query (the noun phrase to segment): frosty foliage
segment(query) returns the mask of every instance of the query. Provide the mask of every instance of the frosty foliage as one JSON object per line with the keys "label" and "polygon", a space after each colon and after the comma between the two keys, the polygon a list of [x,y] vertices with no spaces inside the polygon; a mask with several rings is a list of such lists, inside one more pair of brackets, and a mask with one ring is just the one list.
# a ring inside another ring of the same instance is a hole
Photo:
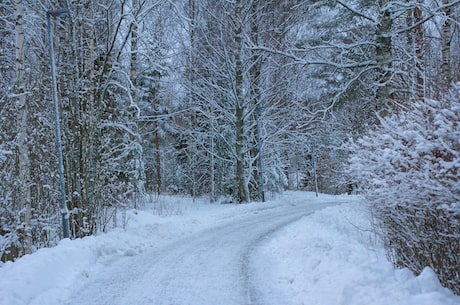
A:
{"label": "frosty foliage", "polygon": [[383,238],[389,259],[398,267],[407,267],[419,274],[425,266],[431,267],[437,274],[443,284],[460,294],[460,276],[458,267],[460,263],[460,191],[459,178],[460,156],[460,86],[458,85],[441,101],[429,100],[416,104],[413,110],[380,119],[380,125],[352,145],[352,154],[350,168],[366,198],[372,206],[376,221],[376,225]]}

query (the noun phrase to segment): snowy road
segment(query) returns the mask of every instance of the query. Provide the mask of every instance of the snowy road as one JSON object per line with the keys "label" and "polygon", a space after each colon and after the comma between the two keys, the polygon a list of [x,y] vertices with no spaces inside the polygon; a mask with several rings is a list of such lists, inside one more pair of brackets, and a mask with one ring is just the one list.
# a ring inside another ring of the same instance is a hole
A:
{"label": "snowy road", "polygon": [[180,305],[184,304],[197,305],[232,305],[257,304],[258,296],[264,292],[259,290],[257,282],[253,280],[248,263],[256,258],[250,256],[260,243],[282,227],[297,220],[301,217],[331,204],[297,204],[286,204],[281,207],[254,210],[243,216],[231,218],[217,225],[183,239],[177,240],[160,248],[152,247],[137,255],[122,257],[90,271],[86,283],[79,284],[64,304],[69,305],[126,305],[131,304]]}
{"label": "snowy road", "polygon": [[194,202],[188,198],[173,196],[161,198],[155,203],[148,203],[140,210],[128,210],[125,220],[125,229],[114,228],[109,232],[74,240],[64,239],[56,247],[41,249],[14,262],[0,263],[0,305],[208,305],[302,305],[306,304],[325,305],[460,305],[460,297],[441,286],[433,271],[427,267],[418,277],[406,269],[396,269],[387,261],[384,248],[372,230],[367,205],[357,196],[333,196],[302,192],[286,192],[270,202],[239,205],[224,205]]}

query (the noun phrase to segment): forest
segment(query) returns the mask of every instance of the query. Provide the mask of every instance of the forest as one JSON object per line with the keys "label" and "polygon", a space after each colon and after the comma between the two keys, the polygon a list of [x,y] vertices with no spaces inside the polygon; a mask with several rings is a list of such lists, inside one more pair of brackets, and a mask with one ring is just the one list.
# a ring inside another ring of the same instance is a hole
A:
{"label": "forest", "polygon": [[[106,0],[3,0],[0,5],[0,253],[2,261],[13,260],[41,248],[53,246],[62,238],[61,221],[67,219],[71,238],[82,238],[121,224],[116,215],[121,211],[142,206],[146,199],[166,194],[186,194],[192,197],[207,196],[211,202],[239,203],[268,200],[272,194],[291,188],[332,194],[357,193],[363,195],[372,207],[376,230],[385,242],[389,258],[395,265],[419,272],[426,266],[431,266],[445,286],[460,294],[460,191],[459,178],[460,156],[460,32],[460,0]],[[56,67],[60,145],[56,143],[56,134],[52,74],[52,65]],[[62,149],[63,185],[60,184],[57,144]],[[52,41],[54,63],[50,65],[50,37]],[[55,9],[66,9],[66,14],[49,14]]]}

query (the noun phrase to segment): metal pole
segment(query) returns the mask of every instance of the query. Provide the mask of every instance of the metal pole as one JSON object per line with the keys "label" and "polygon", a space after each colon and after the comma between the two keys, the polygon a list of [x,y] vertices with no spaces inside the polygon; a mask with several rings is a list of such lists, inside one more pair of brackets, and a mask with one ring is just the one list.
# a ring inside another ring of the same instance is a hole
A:
{"label": "metal pole", "polygon": [[314,173],[315,191],[316,197],[318,197],[319,190],[318,185],[317,168],[317,159],[316,150],[313,146],[313,167]]}
{"label": "metal pole", "polygon": [[59,107],[57,91],[56,71],[55,64],[53,41],[52,37],[51,16],[56,17],[69,12],[67,9],[60,9],[60,10],[47,11],[47,25],[49,45],[50,61],[52,81],[52,94],[54,106],[55,120],[55,124],[56,142],[58,157],[58,165],[60,182],[61,200],[61,207],[63,234],[63,238],[70,238],[69,212],[66,203],[66,198],[64,176],[63,156],[62,151],[61,136],[59,118]]}

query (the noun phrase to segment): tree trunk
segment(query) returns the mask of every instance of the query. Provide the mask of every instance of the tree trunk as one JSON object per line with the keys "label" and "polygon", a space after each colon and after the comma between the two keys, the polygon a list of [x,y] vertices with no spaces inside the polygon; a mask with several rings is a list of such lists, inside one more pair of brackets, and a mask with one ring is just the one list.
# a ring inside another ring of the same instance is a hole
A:
{"label": "tree trunk", "polygon": [[391,37],[392,21],[389,9],[381,10],[387,5],[390,0],[379,0],[378,2],[380,11],[378,20],[378,24],[376,28],[376,55],[377,77],[377,88],[376,93],[377,105],[376,110],[385,113],[391,105],[392,93],[391,79],[393,71],[392,70],[392,41]]}
{"label": "tree trunk", "polygon": [[[254,112],[256,124],[254,125],[255,129],[255,140],[256,142],[254,146],[257,168],[253,171],[255,176],[257,191],[260,201],[265,202],[265,197],[263,175],[263,161],[260,125],[260,118],[261,90],[260,86],[261,72],[261,64],[262,59],[259,51],[251,51],[253,52],[251,60],[250,77],[251,78],[250,83],[251,101],[255,108]],[[251,33],[252,43],[257,46],[258,44],[259,29],[258,24],[258,1],[253,1],[251,7]]]}
{"label": "tree trunk", "polygon": [[162,184],[161,171],[161,156],[160,151],[159,130],[159,125],[157,120],[158,116],[158,113],[157,106],[155,106],[154,134],[155,148],[155,154],[156,176],[157,176],[156,183],[156,192],[157,196],[160,196]]}
{"label": "tree trunk", "polygon": [[[451,23],[450,19],[451,15],[451,11],[450,7],[446,7],[444,10],[445,15],[445,19],[444,23],[442,27],[441,36],[441,42],[442,60],[441,73],[442,77],[441,82],[441,90],[446,89],[449,87],[452,80],[451,67],[450,63],[451,61]],[[442,2],[443,6],[447,6],[449,4],[449,0],[443,0]]]}
{"label": "tree trunk", "polygon": [[[424,60],[425,55],[424,48],[423,16],[421,7],[414,7],[413,9],[408,11],[407,18],[407,28],[413,28],[413,30],[407,32],[407,43],[410,51],[415,53],[414,60],[415,65],[409,65],[408,70],[409,75],[411,75],[411,83],[412,93],[411,100],[420,101],[425,97],[425,84],[424,73],[425,69]],[[422,0],[418,0],[419,4]]]}
{"label": "tree trunk", "polygon": [[154,147],[155,146],[154,152],[155,172],[156,176],[154,188],[157,196],[160,196],[162,187],[161,164],[160,138],[159,129],[160,128],[159,121],[160,110],[159,90],[159,84],[161,76],[160,72],[155,70],[149,74],[149,78],[152,82],[152,84],[149,84],[150,88],[150,93],[151,101],[153,108]]}
{"label": "tree trunk", "polygon": [[250,200],[246,190],[245,167],[244,140],[244,111],[243,88],[243,66],[241,57],[242,55],[242,38],[243,32],[241,16],[242,10],[242,5],[240,0],[235,0],[235,33],[234,41],[235,45],[235,114],[236,141],[235,143],[236,163],[236,174],[237,198],[239,202],[245,202]]}
{"label": "tree trunk", "polygon": [[18,206],[18,210],[21,214],[21,225],[23,225],[22,238],[22,243],[24,254],[30,253],[32,244],[31,231],[31,203],[30,180],[30,165],[28,143],[28,111],[26,85],[25,73],[24,34],[23,4],[22,0],[16,0],[15,5],[16,25],[15,23],[16,43],[16,78],[15,93],[17,97],[16,108],[17,106],[17,133],[16,142],[18,158],[17,159],[18,164],[17,166],[19,183]]}
{"label": "tree trunk", "polygon": [[139,36],[138,35],[138,15],[140,12],[141,8],[138,0],[132,0],[131,9],[133,19],[131,22],[131,56],[130,75],[132,86],[131,94],[132,96],[132,103],[129,110],[133,112],[132,121],[133,128],[136,134],[133,140],[135,147],[132,156],[133,160],[129,160],[133,164],[131,181],[134,187],[133,191],[134,193],[134,202],[135,208],[137,208],[141,197],[145,192],[145,171],[143,159],[143,154],[141,136],[139,132],[139,127],[138,123],[139,115],[139,98],[137,95],[137,89],[139,73],[138,70],[138,58],[137,54],[139,50],[138,45]]}

